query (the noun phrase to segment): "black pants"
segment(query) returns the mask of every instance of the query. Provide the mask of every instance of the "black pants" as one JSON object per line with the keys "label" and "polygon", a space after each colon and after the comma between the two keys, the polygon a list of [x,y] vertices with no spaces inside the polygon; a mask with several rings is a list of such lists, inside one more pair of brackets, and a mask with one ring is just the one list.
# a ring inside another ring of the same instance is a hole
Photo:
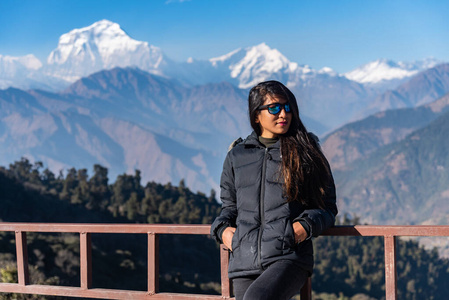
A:
{"label": "black pants", "polygon": [[234,278],[233,281],[234,292],[236,300],[287,300],[300,292],[300,290],[306,281],[308,276],[308,272],[302,269],[289,260],[281,260],[272,264],[260,275]]}

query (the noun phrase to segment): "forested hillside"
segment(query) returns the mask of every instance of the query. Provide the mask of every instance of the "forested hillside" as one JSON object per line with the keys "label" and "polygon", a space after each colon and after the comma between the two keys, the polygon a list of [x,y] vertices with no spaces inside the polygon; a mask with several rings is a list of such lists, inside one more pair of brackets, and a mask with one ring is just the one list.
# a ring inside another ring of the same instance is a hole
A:
{"label": "forested hillside", "polygon": [[[211,223],[220,208],[212,190],[210,198],[200,194],[194,194],[180,182],[179,186],[165,185],[150,182],[142,187],[138,171],[133,175],[119,175],[113,184],[108,183],[107,169],[98,165],[94,165],[94,174],[89,178],[86,170],[70,169],[64,177],[61,173],[57,176],[46,169],[39,163],[32,165],[25,159],[11,165],[7,168],[0,168],[0,220],[4,222],[51,222],[122,223],[126,222],[141,223]],[[217,293],[217,286],[220,279],[218,246],[214,240],[205,236],[195,236],[163,235],[160,239],[160,283],[161,291],[183,291],[193,293]],[[145,290],[147,282],[146,275],[147,240],[145,235],[96,234],[92,236],[93,248],[93,287],[121,288]],[[28,236],[29,259],[32,283],[55,282],[62,285],[79,285],[79,236],[71,234],[30,234]],[[0,257],[1,281],[14,281],[16,277],[14,234],[0,233]]]}
{"label": "forested hillside", "polygon": [[[162,185],[152,182],[142,185],[139,170],[133,175],[119,175],[113,183],[109,183],[108,170],[100,165],[93,166],[93,175],[89,177],[86,169],[71,169],[65,174],[54,175],[40,163],[32,164],[25,158],[5,168],[0,168],[0,221],[41,222],[102,222],[119,223],[123,222],[154,223],[211,223],[220,210],[213,190],[209,196],[199,193],[193,193],[180,182],[178,186]],[[321,237],[315,240],[315,255],[316,265],[313,277],[313,289],[319,299],[360,299],[361,294],[377,299],[384,297],[384,269],[383,242],[381,238],[339,237]],[[193,293],[219,293],[220,288],[219,255],[218,246],[211,238],[203,236],[175,236],[160,236],[160,279],[161,291],[173,291]],[[146,235],[107,235],[93,234],[93,287],[120,288],[146,290]],[[443,299],[449,293],[449,289],[446,283],[449,279],[449,261],[438,257],[437,251],[426,251],[414,241],[399,241],[398,257],[399,299]],[[79,285],[79,235],[65,234],[28,233],[28,242],[31,283],[70,285]],[[15,249],[13,233],[0,233],[0,282],[16,282]],[[341,217],[340,222],[344,224],[358,223],[356,219]],[[0,294],[1,299],[15,299],[14,295]]]}

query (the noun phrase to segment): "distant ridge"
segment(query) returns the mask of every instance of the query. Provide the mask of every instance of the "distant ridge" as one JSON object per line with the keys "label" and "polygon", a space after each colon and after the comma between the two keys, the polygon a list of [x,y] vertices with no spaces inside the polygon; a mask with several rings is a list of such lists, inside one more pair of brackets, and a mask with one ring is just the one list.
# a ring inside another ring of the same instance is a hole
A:
{"label": "distant ridge", "polygon": [[369,107],[367,111],[382,111],[388,109],[413,107],[431,102],[441,97],[449,91],[449,63],[444,63],[424,71],[412,77],[409,81],[405,82],[392,91],[389,91],[376,98]]}
{"label": "distant ridge", "polygon": [[449,112],[447,111],[424,127],[413,132],[401,140],[382,147],[370,154],[367,158],[356,160],[344,171],[338,172],[337,179],[337,188],[341,200],[338,205],[342,210],[363,216],[363,220],[369,223],[386,224],[448,224],[449,207],[447,200],[449,196],[448,186],[449,178],[449,140],[447,136],[449,129]]}
{"label": "distant ridge", "polygon": [[433,58],[429,58],[422,61],[418,61],[410,63],[404,62],[395,62],[391,60],[381,59],[370,62],[344,74],[347,78],[369,86],[385,89],[392,89],[399,85],[418,73],[442,63],[443,62]]}
{"label": "distant ridge", "polygon": [[0,137],[1,143],[0,152],[3,163],[25,156],[32,160],[39,160],[56,173],[74,167],[99,163],[109,168],[112,175],[116,176],[124,172],[133,173],[135,169],[141,170],[143,180],[156,180],[162,183],[179,181],[184,178],[187,186],[207,193],[212,187],[217,190],[223,153],[232,140],[249,132],[246,116],[244,97],[245,92],[227,83],[212,84],[190,88],[185,87],[175,81],[132,68],[116,68],[108,71],[101,71],[78,81],[61,93],[52,93],[35,90],[26,92],[16,89],[0,90]]}
{"label": "distant ridge", "polygon": [[359,121],[350,123],[327,135],[323,140],[323,147],[328,158],[331,164],[334,169],[347,169],[353,161],[366,158],[370,154],[381,147],[401,140],[414,131],[427,125],[444,113],[449,110],[449,93],[434,102],[413,108],[408,108],[389,110],[375,114]]}

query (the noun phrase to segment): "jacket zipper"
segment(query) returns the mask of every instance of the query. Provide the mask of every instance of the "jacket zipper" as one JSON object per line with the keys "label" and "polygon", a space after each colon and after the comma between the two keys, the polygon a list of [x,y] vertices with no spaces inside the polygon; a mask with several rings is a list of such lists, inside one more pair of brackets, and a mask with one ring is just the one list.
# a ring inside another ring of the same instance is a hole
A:
{"label": "jacket zipper", "polygon": [[264,229],[265,224],[264,215],[264,193],[265,187],[266,167],[266,163],[268,155],[268,148],[265,148],[264,158],[263,162],[262,171],[260,199],[259,212],[261,223],[261,224],[258,235],[258,261],[259,267],[262,271],[261,256],[261,247],[262,233]]}

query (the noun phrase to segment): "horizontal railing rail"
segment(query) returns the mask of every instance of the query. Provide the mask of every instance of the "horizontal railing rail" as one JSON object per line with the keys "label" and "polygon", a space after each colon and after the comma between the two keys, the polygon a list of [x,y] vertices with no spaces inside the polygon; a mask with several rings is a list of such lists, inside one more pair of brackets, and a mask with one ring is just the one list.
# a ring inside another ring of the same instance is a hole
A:
{"label": "horizontal railing rail", "polygon": [[[227,269],[229,261],[229,252],[222,244],[220,248],[221,280],[221,295],[208,295],[159,292],[159,234],[192,234],[209,235],[210,225],[138,224],[72,224],[50,223],[0,223],[0,231],[7,232],[15,232],[17,263],[18,283],[0,283],[0,292],[11,293],[19,293],[75,297],[113,299],[231,299],[231,283],[228,278]],[[148,238],[148,267],[147,272],[148,286],[147,291],[104,289],[92,287],[92,241],[90,235],[94,233],[111,233],[146,234]],[[30,284],[28,267],[27,232],[72,233],[78,233],[80,237],[80,287],[55,286],[47,285],[36,285]],[[332,236],[379,236],[384,237],[385,271],[385,278],[386,300],[397,300],[396,242],[396,238],[400,236],[449,236],[449,226],[391,226],[357,225],[355,226],[336,226],[326,231],[321,235]],[[301,299],[312,300],[311,278],[301,290]]]}
{"label": "horizontal railing rail", "polygon": [[[422,236],[449,236],[449,226],[427,225],[415,225],[411,226],[391,225],[358,225],[354,226],[338,226],[331,228],[321,235],[330,236],[379,236],[384,238],[385,277],[385,284],[386,300],[397,300],[397,290],[396,241],[398,236],[413,236],[417,237]],[[308,299],[311,299],[311,286],[308,292]]]}

